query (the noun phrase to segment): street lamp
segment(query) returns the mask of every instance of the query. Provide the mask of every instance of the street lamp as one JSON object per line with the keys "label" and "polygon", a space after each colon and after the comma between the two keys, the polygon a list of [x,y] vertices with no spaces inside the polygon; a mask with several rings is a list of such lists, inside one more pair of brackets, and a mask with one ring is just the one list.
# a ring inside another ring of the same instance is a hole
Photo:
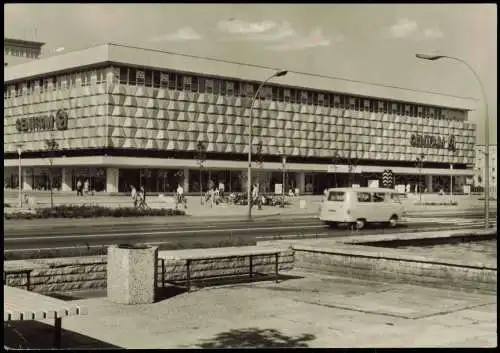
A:
{"label": "street lamp", "polygon": [[17,147],[18,159],[18,188],[19,208],[22,208],[22,181],[21,183],[22,177],[22,169],[21,160],[22,150],[23,144],[21,143],[19,143],[15,146]]}
{"label": "street lamp", "polygon": [[199,173],[200,193],[200,204],[203,204],[203,194],[202,179],[202,175],[203,163],[205,162],[206,158],[205,154],[206,148],[206,147],[203,141],[199,141],[197,144],[197,157],[199,165]]}
{"label": "street lamp", "polygon": [[280,77],[285,75],[289,72],[286,70],[281,70],[276,72],[268,78],[261,83],[252,99],[251,104],[249,121],[248,144],[248,161],[247,184],[247,190],[248,196],[247,194],[248,206],[248,219],[251,220],[252,196],[251,189],[252,181],[251,177],[252,145],[252,131],[253,113],[253,109],[254,103],[258,96],[263,86],[270,80],[275,77]]}
{"label": "street lamp", "polygon": [[462,59],[456,57],[443,55],[415,54],[418,59],[434,61],[441,59],[448,59],[458,61],[465,65],[474,75],[476,79],[480,86],[484,104],[485,114],[484,129],[485,137],[485,203],[484,207],[485,215],[484,227],[488,230],[489,224],[489,157],[489,127],[488,104],[487,99],[484,87],[481,80],[479,76],[473,68],[466,62]]}
{"label": "street lamp", "polygon": [[282,201],[281,208],[284,208],[285,206],[285,185],[286,171],[286,167],[287,157],[288,156],[284,155],[282,157],[282,174],[283,172],[282,179]]}
{"label": "street lamp", "polygon": [[419,195],[419,202],[420,204],[422,203],[421,194],[422,196],[421,189],[421,177],[423,165],[423,161],[425,156],[423,153],[418,157],[416,158],[417,164],[417,165],[419,169],[418,186],[417,184]]}

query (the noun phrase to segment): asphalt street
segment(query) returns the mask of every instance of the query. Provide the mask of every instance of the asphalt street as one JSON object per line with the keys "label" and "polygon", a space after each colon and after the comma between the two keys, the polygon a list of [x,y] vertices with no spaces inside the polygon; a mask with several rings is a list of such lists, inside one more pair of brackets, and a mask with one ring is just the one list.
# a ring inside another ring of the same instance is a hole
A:
{"label": "asphalt street", "polygon": [[[331,229],[315,218],[305,218],[297,219],[265,219],[249,221],[235,221],[213,220],[198,223],[156,224],[118,224],[92,225],[91,221],[83,225],[61,225],[54,227],[49,224],[30,228],[18,226],[11,223],[4,230],[4,251],[20,251],[24,249],[58,249],[79,247],[100,246],[123,243],[144,243],[155,245],[170,243],[195,242],[209,242],[226,241],[235,237],[242,239],[259,241],[264,240],[291,238],[336,237],[352,235],[352,231],[344,227]],[[481,227],[482,217],[476,214],[461,215],[459,220],[446,217],[429,219],[409,218],[407,222],[393,229],[378,225],[372,225],[359,232],[360,235],[367,234],[379,234],[420,230],[424,230]],[[497,221],[492,217],[492,223]]]}

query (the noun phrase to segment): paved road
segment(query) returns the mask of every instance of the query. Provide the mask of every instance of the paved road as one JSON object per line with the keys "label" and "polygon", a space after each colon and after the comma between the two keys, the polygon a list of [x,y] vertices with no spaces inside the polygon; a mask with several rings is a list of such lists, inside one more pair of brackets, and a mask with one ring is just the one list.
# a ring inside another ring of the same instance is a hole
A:
{"label": "paved road", "polygon": [[[315,218],[306,218],[298,219],[291,218],[287,219],[265,219],[250,221],[225,221],[221,220],[200,222],[193,224],[104,224],[94,225],[87,223],[61,225],[56,228],[50,225],[31,227],[17,227],[11,223],[4,231],[4,251],[19,251],[23,249],[40,249],[69,248],[107,245],[120,243],[139,242],[157,245],[169,243],[196,242],[209,242],[226,241],[232,238],[237,238],[255,241],[269,240],[279,238],[290,238],[303,237],[307,238],[322,237],[334,237],[352,235],[351,231],[345,228],[331,229]],[[437,218],[429,219],[423,218],[411,219],[394,230],[379,226],[372,226],[364,230],[359,234],[378,234],[394,232],[450,228],[481,227],[482,218],[477,215],[460,216],[460,218]],[[492,223],[496,223],[496,219],[492,219]]]}

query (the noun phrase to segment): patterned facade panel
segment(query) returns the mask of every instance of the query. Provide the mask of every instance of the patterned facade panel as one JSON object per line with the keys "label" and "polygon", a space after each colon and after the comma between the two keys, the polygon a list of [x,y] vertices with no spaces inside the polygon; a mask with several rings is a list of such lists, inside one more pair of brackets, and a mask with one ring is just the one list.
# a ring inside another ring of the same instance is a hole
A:
{"label": "patterned facade panel", "polygon": [[[81,138],[95,139],[88,146],[98,146],[106,130],[113,146],[136,146],[140,148],[163,148],[190,147],[193,141],[200,141],[201,136],[211,139],[213,151],[229,151],[228,145],[234,145],[237,152],[237,141],[245,139],[248,132],[249,100],[242,98],[234,98],[205,94],[182,93],[170,90],[118,85],[84,87],[55,94],[45,93],[22,98],[18,97],[5,100],[4,143],[6,149],[14,150],[14,141],[27,141],[41,149],[42,134],[17,132],[14,122],[20,117],[33,116],[63,108],[68,111],[68,130],[60,135],[60,139]],[[448,155],[437,149],[429,149],[427,153],[438,156],[444,162],[467,155],[475,141],[475,126],[469,123],[455,122],[447,124],[440,120],[420,119],[398,115],[363,112],[305,104],[257,101],[254,108],[254,135],[275,137],[275,141],[270,141],[279,149],[280,143],[294,153],[299,153],[303,156],[321,156],[325,150],[335,148],[342,149],[351,148],[359,152],[365,149],[375,152],[393,152],[392,158],[409,158],[402,152],[410,147],[411,135],[418,134],[446,137],[452,134],[457,136],[457,148],[460,152]],[[183,136],[183,143],[169,144],[158,142],[174,136]],[[353,145],[341,146],[344,141]],[[402,153],[396,154],[398,148]]]}

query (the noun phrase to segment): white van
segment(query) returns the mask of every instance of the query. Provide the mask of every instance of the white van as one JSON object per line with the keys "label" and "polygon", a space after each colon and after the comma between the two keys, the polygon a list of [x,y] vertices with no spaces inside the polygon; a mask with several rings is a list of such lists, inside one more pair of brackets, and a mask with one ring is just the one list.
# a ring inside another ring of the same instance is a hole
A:
{"label": "white van", "polygon": [[334,226],[340,223],[354,224],[357,229],[362,229],[368,222],[381,223],[388,223],[391,227],[395,227],[397,223],[404,220],[405,212],[404,206],[395,190],[391,189],[361,187],[363,188],[336,188],[328,189],[320,208],[320,214],[319,219],[329,225]]}

